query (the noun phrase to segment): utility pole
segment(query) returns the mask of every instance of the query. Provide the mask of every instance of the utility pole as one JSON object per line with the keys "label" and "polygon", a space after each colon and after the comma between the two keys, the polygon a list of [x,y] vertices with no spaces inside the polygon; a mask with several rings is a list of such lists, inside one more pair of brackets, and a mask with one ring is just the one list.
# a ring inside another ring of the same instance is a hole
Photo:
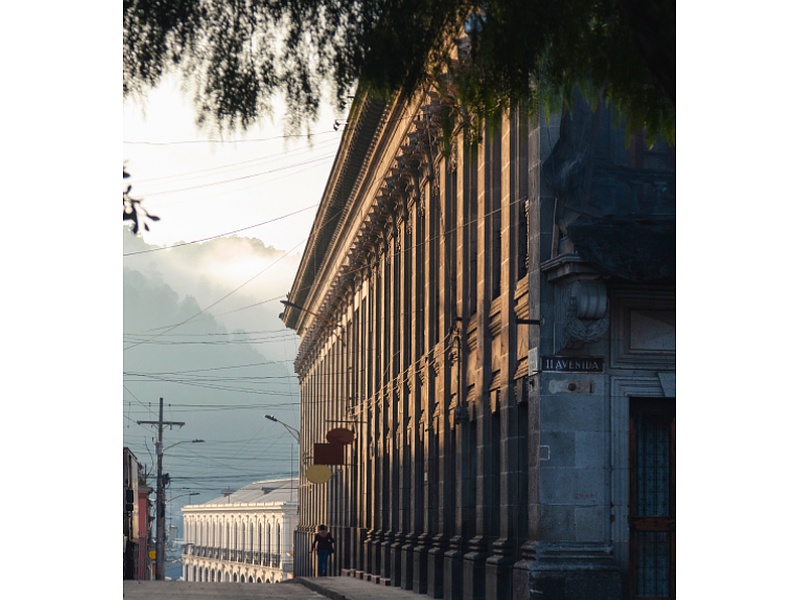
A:
{"label": "utility pole", "polygon": [[165,570],[165,545],[166,541],[165,520],[166,504],[165,489],[162,472],[163,440],[163,430],[165,425],[182,427],[185,422],[163,421],[163,398],[159,398],[159,421],[137,421],[138,424],[149,424],[158,426],[158,436],[156,445],[157,463],[156,542],[156,580],[164,580]]}

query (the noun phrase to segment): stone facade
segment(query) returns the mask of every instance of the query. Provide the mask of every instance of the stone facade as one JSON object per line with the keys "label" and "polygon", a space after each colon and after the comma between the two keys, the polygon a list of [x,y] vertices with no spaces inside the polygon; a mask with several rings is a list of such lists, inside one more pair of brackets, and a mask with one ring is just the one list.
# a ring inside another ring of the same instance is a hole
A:
{"label": "stone facade", "polygon": [[297,524],[297,478],[256,482],[229,494],[200,505],[183,506],[185,541],[183,559],[183,577],[184,581],[274,583],[292,578],[294,552],[292,536]]}
{"label": "stone facade", "polygon": [[[658,447],[653,454],[646,440],[632,443],[632,402],[673,403],[675,394],[674,150],[648,149],[626,138],[602,108],[593,112],[576,101],[574,112],[546,121],[523,110],[508,110],[475,147],[457,129],[445,148],[439,117],[446,99],[424,92],[408,101],[388,103],[358,95],[282,319],[302,337],[296,364],[301,390],[301,467],[295,574],[313,575],[308,549],[317,524],[327,523],[338,545],[333,568],[375,574],[397,586],[436,598],[495,599],[597,599],[645,596],[674,597],[674,422],[641,420]],[[313,447],[333,429],[345,427],[356,435],[345,447],[344,464],[331,466],[332,477],[321,484],[307,480],[303,471],[314,463]],[[631,515],[633,463],[642,489],[657,488],[658,515]],[[644,527],[632,553],[632,521]]]}

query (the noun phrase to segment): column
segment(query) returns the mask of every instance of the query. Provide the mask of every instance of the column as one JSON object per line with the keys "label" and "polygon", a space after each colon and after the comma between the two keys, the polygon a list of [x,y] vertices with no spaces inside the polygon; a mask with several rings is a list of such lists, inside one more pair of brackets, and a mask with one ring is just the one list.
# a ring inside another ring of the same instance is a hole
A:
{"label": "column", "polygon": [[502,326],[499,334],[500,350],[499,362],[501,386],[493,420],[499,420],[499,435],[492,440],[493,445],[499,445],[499,467],[498,530],[499,538],[492,544],[492,557],[487,560],[487,600],[504,600],[510,596],[512,568],[516,557],[515,520],[519,507],[518,502],[520,495],[517,489],[520,466],[517,453],[518,437],[515,426],[517,415],[517,410],[513,378],[516,373],[517,355],[517,330],[515,310],[515,295],[517,251],[517,209],[512,203],[511,190],[516,190],[514,161],[516,153],[510,115],[503,114],[499,143],[499,151],[493,153],[493,160],[499,161],[499,165],[494,165],[492,170],[500,176],[499,187],[494,185],[493,194],[500,193],[500,218],[501,244],[492,249],[500,252],[500,315]]}
{"label": "column", "polygon": [[487,188],[492,180],[487,172],[489,161],[488,131],[484,131],[484,138],[479,145],[476,183],[477,195],[477,277],[475,321],[477,332],[474,352],[474,371],[475,387],[473,404],[470,408],[471,443],[475,446],[475,535],[468,540],[463,564],[464,574],[464,600],[483,600],[485,596],[485,564],[489,542],[487,521],[490,517],[489,479],[493,468],[488,446],[491,440],[489,427],[491,414],[488,404],[489,383],[491,379],[491,339],[488,322],[492,291],[491,278],[491,203]]}

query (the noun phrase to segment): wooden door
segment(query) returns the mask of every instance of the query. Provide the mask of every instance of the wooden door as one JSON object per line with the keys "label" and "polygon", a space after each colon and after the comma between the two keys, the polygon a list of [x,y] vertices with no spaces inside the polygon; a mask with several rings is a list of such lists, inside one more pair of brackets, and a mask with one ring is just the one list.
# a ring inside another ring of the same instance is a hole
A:
{"label": "wooden door", "polygon": [[632,398],[630,406],[630,554],[631,598],[635,600],[675,599],[675,564],[675,398]]}

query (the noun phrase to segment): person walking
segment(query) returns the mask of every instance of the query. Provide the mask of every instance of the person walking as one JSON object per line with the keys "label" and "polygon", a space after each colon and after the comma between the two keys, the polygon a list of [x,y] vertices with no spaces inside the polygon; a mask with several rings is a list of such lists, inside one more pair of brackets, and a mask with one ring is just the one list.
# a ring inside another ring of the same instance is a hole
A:
{"label": "person walking", "polygon": [[334,539],[324,524],[320,524],[312,542],[310,553],[316,550],[318,558],[318,576],[327,576],[327,571],[328,559],[334,552]]}

